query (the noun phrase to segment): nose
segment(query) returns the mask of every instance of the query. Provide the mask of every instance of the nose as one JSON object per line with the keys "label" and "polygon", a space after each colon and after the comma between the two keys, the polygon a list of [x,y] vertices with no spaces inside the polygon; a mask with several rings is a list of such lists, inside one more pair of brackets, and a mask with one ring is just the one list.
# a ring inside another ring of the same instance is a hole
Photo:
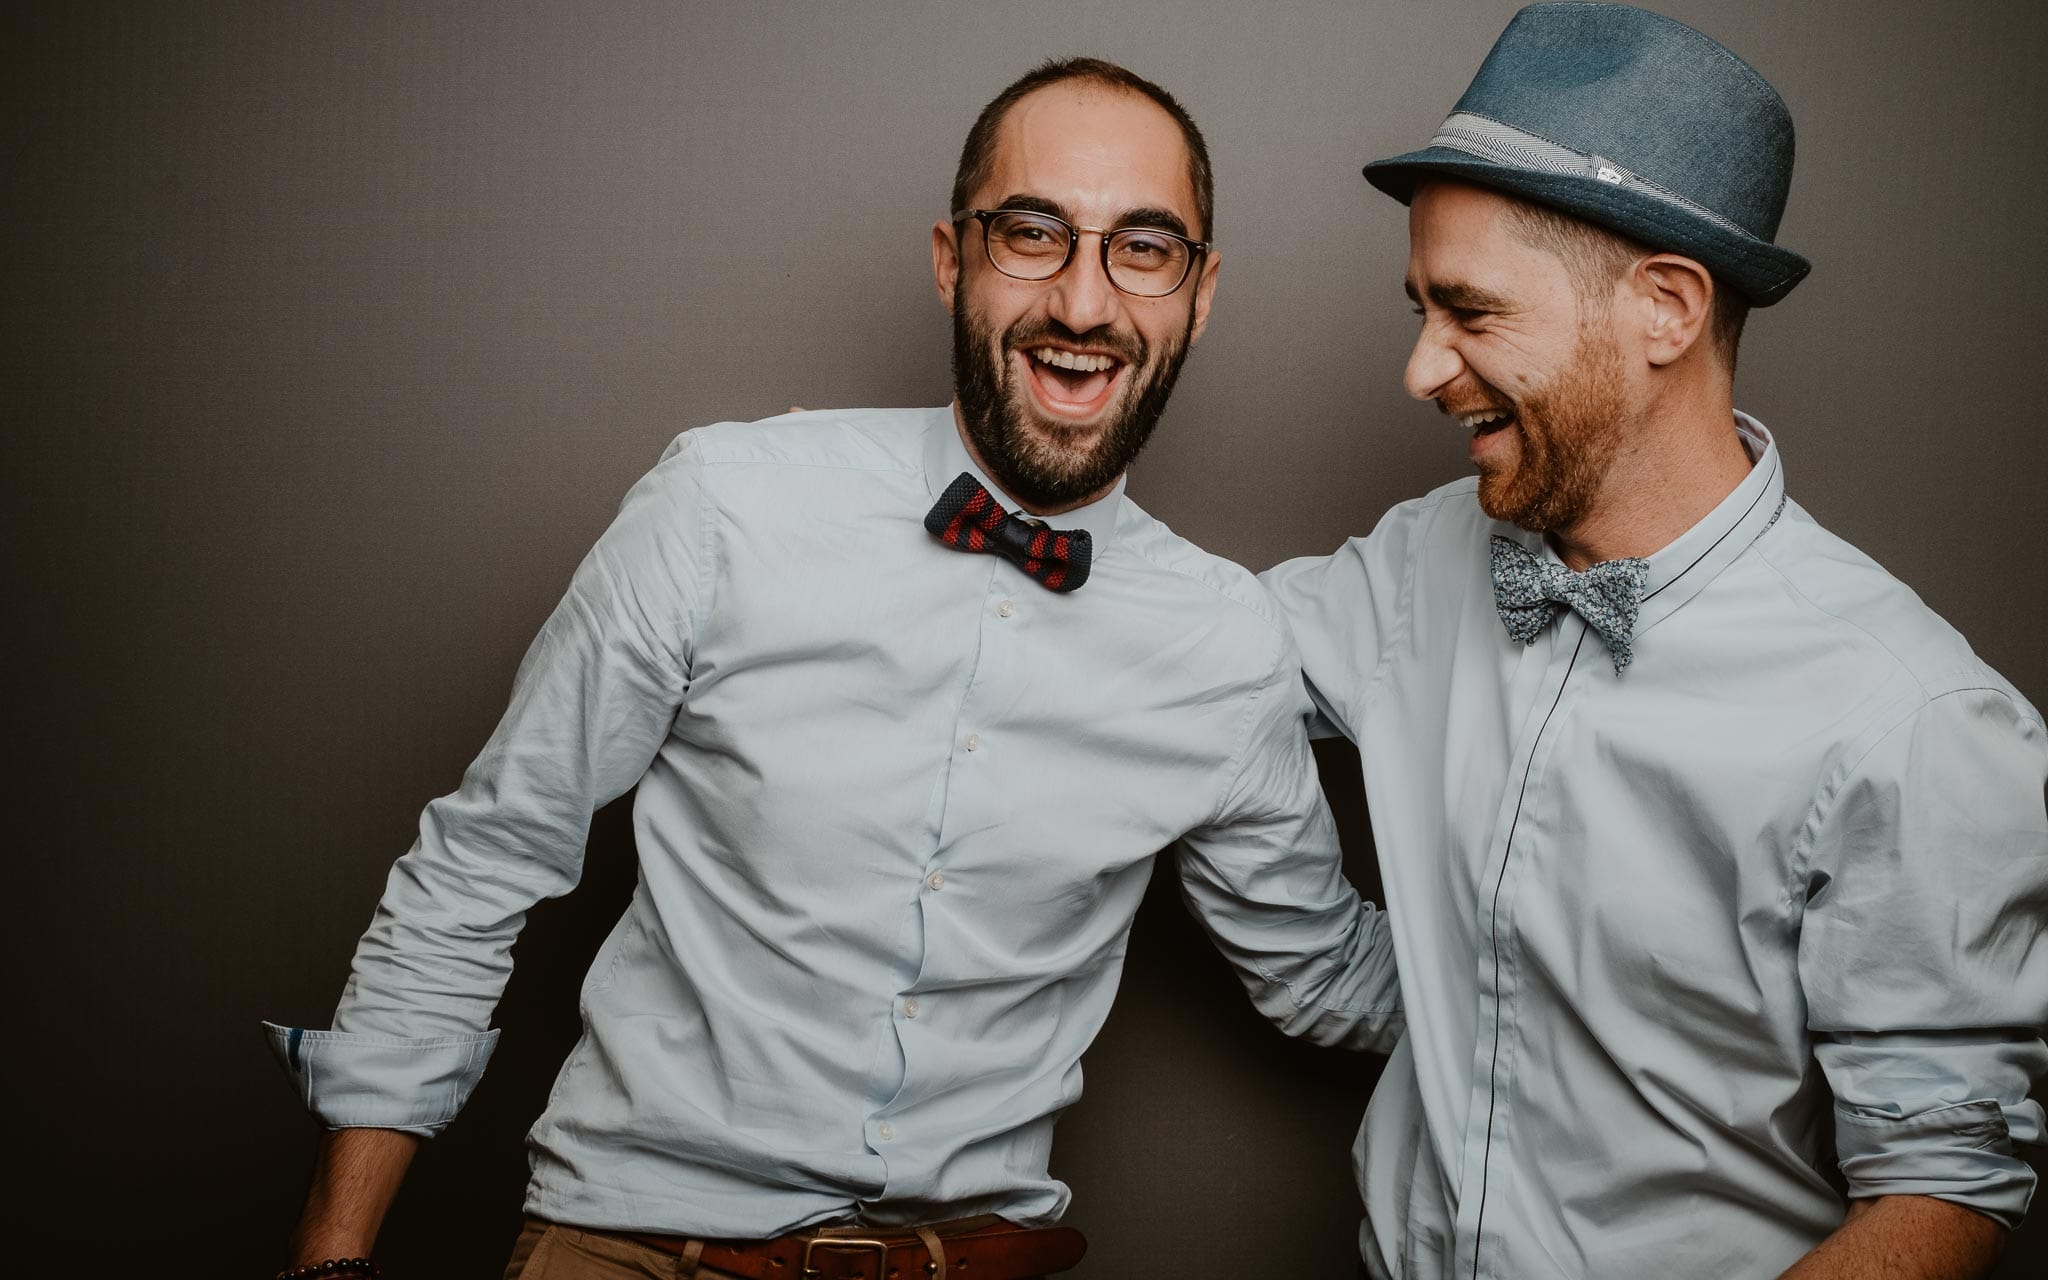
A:
{"label": "nose", "polygon": [[1465,370],[1462,359],[1451,345],[1444,340],[1442,325],[1426,319],[1404,370],[1404,387],[1412,397],[1425,400],[1436,399],[1445,388]]}
{"label": "nose", "polygon": [[1074,246],[1073,255],[1065,269],[1055,278],[1049,304],[1049,314],[1075,333],[1084,333],[1108,323],[1114,318],[1119,305],[1116,289],[1107,276],[1102,259],[1100,233],[1084,231]]}

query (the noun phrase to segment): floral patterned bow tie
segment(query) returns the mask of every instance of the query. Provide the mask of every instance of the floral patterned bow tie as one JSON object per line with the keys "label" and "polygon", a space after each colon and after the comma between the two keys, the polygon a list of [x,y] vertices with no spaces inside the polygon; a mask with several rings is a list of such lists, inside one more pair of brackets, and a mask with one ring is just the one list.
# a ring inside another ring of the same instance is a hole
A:
{"label": "floral patterned bow tie", "polygon": [[1007,512],[971,474],[963,471],[947,488],[925,518],[925,527],[945,544],[960,550],[998,554],[1012,561],[1042,585],[1056,592],[1071,592],[1082,586],[1088,578],[1092,556],[1092,536],[1085,530],[1064,531],[1037,524]]}
{"label": "floral patterned bow tie", "polygon": [[1631,643],[1640,601],[1649,569],[1644,558],[1624,558],[1601,562],[1577,573],[1536,555],[1512,539],[1496,535],[1491,540],[1490,562],[1497,611],[1511,638],[1524,644],[1532,643],[1563,607],[1576,611],[1607,645],[1617,672],[1626,668],[1632,659]]}

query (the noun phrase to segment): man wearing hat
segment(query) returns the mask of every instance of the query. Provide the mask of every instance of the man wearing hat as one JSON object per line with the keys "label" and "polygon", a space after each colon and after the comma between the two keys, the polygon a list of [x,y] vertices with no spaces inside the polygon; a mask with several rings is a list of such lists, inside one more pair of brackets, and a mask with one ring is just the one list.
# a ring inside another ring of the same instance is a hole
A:
{"label": "man wearing hat", "polygon": [[1478,474],[1400,506],[1332,556],[1286,562],[1264,576],[1295,632],[1319,710],[1360,748],[1409,1024],[1373,1099],[1357,1148],[1368,1272],[1399,1277],[1975,1275],[2025,1212],[2035,1179],[2014,1148],[2042,1140],[2043,1110],[2026,1095],[2048,1068],[2048,946],[2040,945],[2048,890],[2047,741],[2041,715],[1906,588],[1791,502],[1771,431],[1733,408],[1732,369],[1745,311],[1782,300],[1809,264],[1772,242],[1789,186],[1794,132],[1782,100],[1750,66],[1697,31],[1636,8],[1568,3],[1521,10],[1427,148],[1368,166],[1371,182],[1411,207],[1407,287],[1422,320],[1405,383],[1467,430]]}

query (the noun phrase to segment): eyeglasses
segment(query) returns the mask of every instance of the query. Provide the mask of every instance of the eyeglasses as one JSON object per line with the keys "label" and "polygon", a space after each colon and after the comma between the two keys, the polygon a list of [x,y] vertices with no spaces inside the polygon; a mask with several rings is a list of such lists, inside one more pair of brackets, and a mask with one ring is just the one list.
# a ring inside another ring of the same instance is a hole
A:
{"label": "eyeglasses", "polygon": [[1058,275],[1070,262],[1080,233],[1099,235],[1104,271],[1111,283],[1121,291],[1140,297],[1162,297],[1174,293],[1187,278],[1195,258],[1212,246],[1163,229],[1139,226],[1110,229],[1075,226],[1053,215],[1010,209],[978,210],[955,210],[951,220],[956,224],[971,218],[982,224],[989,261],[1004,274],[1020,280],[1043,281]]}

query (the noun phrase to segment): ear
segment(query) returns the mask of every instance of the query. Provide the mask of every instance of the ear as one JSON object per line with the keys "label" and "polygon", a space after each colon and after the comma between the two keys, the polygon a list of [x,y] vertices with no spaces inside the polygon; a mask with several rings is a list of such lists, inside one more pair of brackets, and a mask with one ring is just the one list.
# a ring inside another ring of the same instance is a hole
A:
{"label": "ear", "polygon": [[956,227],[951,222],[939,221],[934,224],[932,231],[932,257],[935,282],[939,296],[950,314],[954,309],[957,284],[961,268]]}
{"label": "ear", "polygon": [[1715,287],[1711,274],[1698,261],[1675,254],[1657,253],[1638,261],[1631,278],[1647,319],[1642,333],[1648,363],[1659,366],[1672,365],[1698,344],[1708,325]]}
{"label": "ear", "polygon": [[1207,325],[1220,269],[1220,255],[1213,247],[1205,256],[1204,262],[1198,274],[1194,300],[1190,342],[1201,336]]}

